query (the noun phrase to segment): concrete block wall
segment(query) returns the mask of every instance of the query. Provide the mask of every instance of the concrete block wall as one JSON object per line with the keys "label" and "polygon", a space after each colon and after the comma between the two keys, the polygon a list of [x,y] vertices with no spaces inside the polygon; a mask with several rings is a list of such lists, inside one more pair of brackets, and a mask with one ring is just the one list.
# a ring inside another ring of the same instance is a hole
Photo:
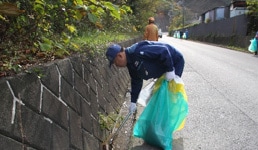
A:
{"label": "concrete block wall", "polygon": [[[232,46],[237,47],[246,48],[246,51],[248,51],[248,47],[250,44],[250,40],[254,38],[255,34],[250,35],[249,30],[248,23],[249,21],[247,16],[243,14],[232,18],[224,19],[208,23],[203,23],[189,27],[184,28],[179,31],[185,32],[186,28],[188,30],[189,36],[190,39],[193,40],[211,43],[218,44],[226,46]],[[169,33],[172,37],[175,31],[173,31]]]}
{"label": "concrete block wall", "polygon": [[[23,73],[12,77],[2,78],[0,80],[0,141],[1,149],[12,150],[97,150],[102,149],[101,144],[110,131],[101,129],[99,122],[99,113],[106,115],[119,111],[124,101],[124,95],[128,90],[130,82],[130,78],[126,68],[123,69],[114,67],[110,68],[103,53],[98,56],[93,58],[89,58],[84,55],[78,54],[65,59],[59,60],[32,68],[32,73]],[[119,43],[126,47],[140,40],[141,39],[138,38]]]}

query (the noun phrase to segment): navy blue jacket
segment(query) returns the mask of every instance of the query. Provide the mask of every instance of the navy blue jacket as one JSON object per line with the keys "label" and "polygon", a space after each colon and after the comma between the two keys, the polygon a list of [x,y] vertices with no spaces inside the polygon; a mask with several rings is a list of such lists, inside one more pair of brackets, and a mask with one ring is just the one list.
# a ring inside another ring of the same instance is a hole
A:
{"label": "navy blue jacket", "polygon": [[131,46],[126,48],[125,50],[127,61],[127,66],[131,79],[131,102],[135,102],[135,104],[137,100],[142,87],[143,81],[143,79],[157,78],[161,77],[164,73],[175,70],[175,74],[181,77],[183,71],[184,65],[184,59],[181,53],[175,49],[175,48],[168,44],[159,42],[151,41],[141,41],[141,42],[134,44]]}

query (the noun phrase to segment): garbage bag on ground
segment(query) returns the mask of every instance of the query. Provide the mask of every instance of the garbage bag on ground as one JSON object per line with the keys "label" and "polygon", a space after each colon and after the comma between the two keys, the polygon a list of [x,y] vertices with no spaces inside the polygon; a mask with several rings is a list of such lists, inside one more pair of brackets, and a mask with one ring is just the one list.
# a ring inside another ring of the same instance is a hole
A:
{"label": "garbage bag on ground", "polygon": [[169,82],[165,80],[164,76],[161,76],[156,82],[154,86],[152,95],[149,102],[136,122],[133,131],[133,135],[136,137],[142,138],[146,143],[162,148],[165,150],[172,150],[173,131],[174,132],[181,129],[184,127],[186,117],[188,113],[188,105],[187,98],[182,79],[178,76],[176,79]]}
{"label": "garbage bag on ground", "polygon": [[248,48],[249,51],[252,52],[256,52],[257,50],[257,40],[255,38],[249,41],[251,42]]}
{"label": "garbage bag on ground", "polygon": [[186,39],[186,33],[183,33],[183,39]]}

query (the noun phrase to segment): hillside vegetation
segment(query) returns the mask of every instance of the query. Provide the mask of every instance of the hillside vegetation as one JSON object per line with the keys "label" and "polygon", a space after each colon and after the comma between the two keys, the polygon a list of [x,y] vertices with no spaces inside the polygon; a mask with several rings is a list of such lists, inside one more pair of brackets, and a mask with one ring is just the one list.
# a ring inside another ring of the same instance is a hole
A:
{"label": "hillside vegetation", "polygon": [[[96,53],[100,53],[99,50],[104,48],[99,45],[105,46],[111,42],[117,42],[121,40],[125,40],[133,36],[142,34],[150,16],[156,16],[160,14],[166,15],[171,12],[171,18],[167,19],[172,26],[166,25],[166,28],[183,28],[182,20],[187,20],[187,18],[182,19],[182,5],[180,9],[178,1],[183,2],[183,6],[192,14],[202,13],[215,7],[229,5],[232,0],[137,0],[121,0],[117,1],[111,0],[54,0],[0,0],[0,77],[12,75],[25,70],[30,66],[37,63],[43,63],[57,59],[66,57],[74,53],[86,53],[90,55]],[[252,2],[257,4],[257,0],[246,0]],[[89,50],[88,52],[82,51],[86,49]],[[257,10],[257,6],[253,10]]]}

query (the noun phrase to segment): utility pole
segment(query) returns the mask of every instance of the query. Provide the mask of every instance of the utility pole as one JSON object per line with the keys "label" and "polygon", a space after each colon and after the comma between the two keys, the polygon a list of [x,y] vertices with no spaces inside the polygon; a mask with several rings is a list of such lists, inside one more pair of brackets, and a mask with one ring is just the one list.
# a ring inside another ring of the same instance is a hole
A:
{"label": "utility pole", "polygon": [[183,10],[182,15],[182,19],[183,27],[184,29],[184,22],[185,18],[184,20],[185,16],[184,5],[182,5],[182,12]]}
{"label": "utility pole", "polygon": [[185,10],[184,5],[184,0],[180,0],[178,3],[182,8],[182,24],[184,29],[184,19],[185,21],[184,17],[185,19],[185,13],[184,8]]}

